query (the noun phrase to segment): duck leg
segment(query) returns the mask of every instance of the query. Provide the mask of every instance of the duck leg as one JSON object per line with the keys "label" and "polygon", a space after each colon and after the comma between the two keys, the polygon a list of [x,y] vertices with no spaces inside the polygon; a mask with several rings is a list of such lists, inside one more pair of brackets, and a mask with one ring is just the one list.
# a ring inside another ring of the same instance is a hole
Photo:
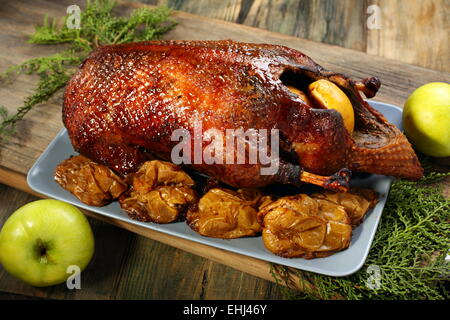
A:
{"label": "duck leg", "polygon": [[319,175],[304,170],[298,165],[282,161],[280,163],[280,169],[276,177],[276,181],[283,184],[291,184],[299,187],[304,183],[316,185],[329,190],[337,192],[347,192],[349,189],[349,183],[351,176],[351,171],[345,168],[342,169],[331,175]]}
{"label": "duck leg", "polygon": [[304,171],[301,172],[299,177],[301,182],[317,185],[329,190],[339,192],[347,192],[349,189],[349,181],[351,177],[351,171],[345,168],[340,170],[336,173],[332,175],[328,176],[324,176],[318,175]]}

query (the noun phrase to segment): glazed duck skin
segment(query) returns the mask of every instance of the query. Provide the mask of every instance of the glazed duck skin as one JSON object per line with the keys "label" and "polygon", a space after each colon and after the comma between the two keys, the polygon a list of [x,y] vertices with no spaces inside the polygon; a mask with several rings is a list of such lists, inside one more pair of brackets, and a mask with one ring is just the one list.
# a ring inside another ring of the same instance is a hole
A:
{"label": "glazed duck skin", "polygon": [[[276,182],[298,184],[302,181],[315,183],[333,189],[345,186],[348,176],[345,171],[331,178],[325,177],[345,168],[355,171],[382,174],[418,180],[422,175],[422,169],[414,152],[403,134],[361,98],[360,90],[368,97],[374,96],[381,84],[375,77],[356,82],[342,75],[325,70],[301,52],[282,46],[240,43],[229,41],[152,41],[101,47],[92,52],[68,84],[64,96],[63,120],[75,150],[95,161],[105,165],[122,174],[135,172],[151,153],[169,161],[172,149],[178,142],[170,139],[175,129],[183,128],[193,133],[194,122],[201,119],[203,130],[214,128],[225,133],[225,129],[278,129],[280,133],[280,166],[276,175],[261,175],[261,164],[192,164],[193,168],[235,187],[260,187]],[[350,99],[355,113],[355,128],[352,137],[344,127],[342,118],[338,111],[313,108],[287,88],[288,83],[302,89],[317,79],[326,79],[338,85]]]}

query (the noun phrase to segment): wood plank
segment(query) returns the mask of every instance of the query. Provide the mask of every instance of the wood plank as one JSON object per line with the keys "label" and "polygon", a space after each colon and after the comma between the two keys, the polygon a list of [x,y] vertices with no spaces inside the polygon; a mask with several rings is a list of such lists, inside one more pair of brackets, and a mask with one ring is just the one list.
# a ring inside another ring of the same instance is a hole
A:
{"label": "wood plank", "polygon": [[[369,56],[363,53],[253,28],[193,15],[188,13],[177,12],[174,18],[180,22],[176,29],[165,37],[169,39],[215,40],[229,38],[240,41],[273,43],[289,46],[305,52],[327,68],[361,78],[371,75],[379,75],[384,85],[377,99],[401,105],[407,96],[415,87],[430,81],[450,81],[450,73],[434,71],[374,56]],[[60,119],[61,93],[50,101],[35,108],[20,125],[15,136],[6,142],[1,142],[0,181],[29,192],[24,176],[36,159],[62,126]],[[34,1],[29,0],[21,2],[9,1],[2,4],[0,11],[0,22],[3,26],[0,35],[0,72],[12,63],[19,63],[33,56],[45,55],[57,48],[25,44],[26,36],[33,31],[32,25],[40,22],[44,13],[54,16],[61,16],[65,14],[66,5],[77,1],[50,2],[41,0]],[[271,280],[268,263],[197,244],[124,223],[107,219],[101,216],[87,212],[85,213],[112,224],[178,248],[266,279]],[[33,78],[20,76],[17,82],[0,87],[0,94],[3,98],[2,103],[12,110],[18,105],[34,86]],[[119,11],[126,13],[140,4],[122,4]],[[126,296],[132,294],[130,288],[118,287],[118,296]],[[213,273],[206,264],[202,270],[208,270],[206,275]],[[137,284],[136,279],[131,278],[125,282]],[[202,288],[198,287],[195,292],[201,297]],[[62,293],[55,291],[55,297],[61,297]],[[138,256],[129,259],[138,261]],[[205,277],[205,272],[196,275]]]}
{"label": "wood plank", "polygon": [[12,294],[8,293],[0,292],[0,300],[42,300],[42,299],[25,295]]}
{"label": "wood plank", "polygon": [[361,51],[365,51],[365,1],[353,0],[329,1],[291,0],[277,0],[273,1],[261,0],[237,0],[215,1],[205,0],[171,1],[159,0],[161,1],[148,1],[148,3],[155,4],[167,3],[170,8],[212,18],[238,23],[311,40],[353,49]]}
{"label": "wood plank", "polygon": [[357,50],[361,52],[365,50],[364,2],[352,0],[336,1],[277,1],[273,4],[267,1],[260,0],[253,3],[245,20],[244,24],[315,41]]}
{"label": "wood plank", "polygon": [[403,0],[399,1],[383,0],[372,0],[367,3],[379,5],[382,13],[381,29],[377,30],[369,30],[367,34],[367,53],[394,59],[438,70],[446,71],[450,71],[450,47],[449,43],[450,25],[450,2],[447,0]]}
{"label": "wood plank", "polygon": [[[417,0],[342,0],[338,1],[322,0],[231,0],[221,1],[201,0],[143,0],[153,5],[165,3],[171,8],[199,15],[231,22],[235,22],[272,31],[356,50],[393,59],[423,67],[450,72],[450,47],[448,43],[448,36],[450,29],[450,2],[446,0],[429,0],[425,1]],[[366,26],[366,22],[369,17],[366,9],[373,4],[380,6],[381,12],[382,28],[369,30]]]}

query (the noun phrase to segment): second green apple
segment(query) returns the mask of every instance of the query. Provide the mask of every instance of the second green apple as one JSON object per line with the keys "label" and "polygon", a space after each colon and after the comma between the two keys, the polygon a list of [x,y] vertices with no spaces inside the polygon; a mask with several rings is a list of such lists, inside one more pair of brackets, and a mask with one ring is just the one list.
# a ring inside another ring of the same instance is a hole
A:
{"label": "second green apple", "polygon": [[422,86],[417,89],[410,95],[405,104],[403,114],[403,121],[405,132],[409,140],[417,150],[427,155],[435,157],[450,157],[450,84],[441,82],[433,82]]}

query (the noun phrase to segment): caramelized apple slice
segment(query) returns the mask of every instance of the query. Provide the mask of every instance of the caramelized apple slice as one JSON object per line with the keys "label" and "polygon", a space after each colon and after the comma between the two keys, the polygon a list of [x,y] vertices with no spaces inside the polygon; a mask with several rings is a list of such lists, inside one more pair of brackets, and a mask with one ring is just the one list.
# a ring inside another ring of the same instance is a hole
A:
{"label": "caramelized apple slice", "polygon": [[261,232],[261,227],[257,220],[257,213],[260,207],[267,205],[271,201],[269,196],[263,196],[258,190],[240,189],[237,191],[221,188],[215,188],[208,191],[200,200],[197,206],[191,207],[187,213],[186,218],[188,225],[195,231],[204,236],[228,239],[249,236],[253,236]]}
{"label": "caramelized apple slice", "polygon": [[156,160],[145,162],[136,173],[128,177],[132,184],[132,188],[127,193],[122,195],[119,200],[120,205],[128,214],[132,218],[137,220],[146,222],[167,223],[173,222],[182,219],[189,206],[197,202],[198,197],[193,187],[195,182],[183,171],[176,165],[166,162]]}
{"label": "caramelized apple slice", "polygon": [[54,180],[62,187],[70,192],[85,204],[95,206],[103,206],[118,198],[120,195],[128,189],[127,184],[116,174],[112,170],[105,166],[94,162],[82,155],[78,155],[65,160],[56,167]]}
{"label": "caramelized apple slice", "polygon": [[342,116],[344,122],[344,126],[351,135],[353,133],[355,120],[353,107],[349,99],[343,91],[336,85],[330,81],[324,79],[320,79],[310,84],[309,87],[311,99],[319,106],[325,109],[333,109],[339,112]]}

